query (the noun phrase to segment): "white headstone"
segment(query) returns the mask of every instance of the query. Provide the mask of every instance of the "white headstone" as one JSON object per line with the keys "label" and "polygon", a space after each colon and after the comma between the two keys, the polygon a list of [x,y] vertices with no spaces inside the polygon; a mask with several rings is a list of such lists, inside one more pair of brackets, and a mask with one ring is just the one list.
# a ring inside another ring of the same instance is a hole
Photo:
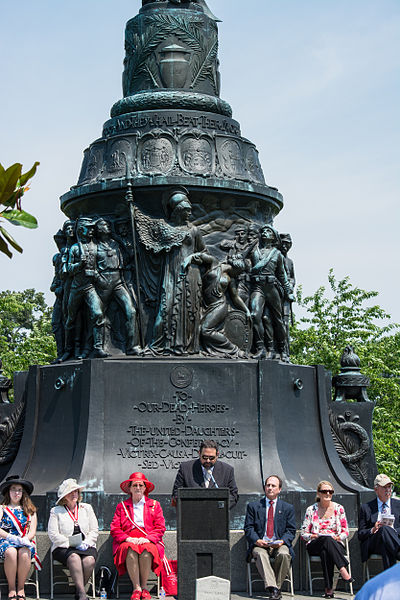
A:
{"label": "white headstone", "polygon": [[196,579],[196,591],[195,600],[230,600],[230,580],[225,579],[214,576],[210,576],[202,578]]}

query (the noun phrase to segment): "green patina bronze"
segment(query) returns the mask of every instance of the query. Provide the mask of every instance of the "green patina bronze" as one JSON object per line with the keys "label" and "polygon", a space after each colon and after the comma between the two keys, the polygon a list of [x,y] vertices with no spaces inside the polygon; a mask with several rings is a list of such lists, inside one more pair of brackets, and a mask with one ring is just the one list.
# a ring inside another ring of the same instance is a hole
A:
{"label": "green patina bronze", "polygon": [[[252,349],[253,328],[250,312],[256,317],[256,345],[253,349],[261,357],[288,356],[288,328],[282,311],[275,306],[283,301],[290,307],[291,291],[277,281],[267,295],[261,282],[256,291],[251,271],[257,262],[253,257],[262,225],[271,224],[284,203],[277,189],[266,184],[256,146],[242,135],[239,123],[232,118],[232,108],[221,97],[218,52],[218,21],[204,1],[144,2],[140,12],[126,24],[123,82],[123,97],[114,104],[101,136],[86,149],[78,183],[61,198],[61,208],[71,220],[88,219],[90,242],[65,242],[55,262],[55,280],[61,259],[62,286],[54,285],[63,298],[57,298],[59,316],[53,324],[59,347],[59,358],[142,352],[157,356],[186,354],[239,357]],[[97,223],[104,218],[109,240],[106,245]],[[76,291],[78,279],[86,282],[92,291]],[[274,245],[274,255],[284,264],[278,239]],[[242,229],[240,249],[235,253],[238,228]],[[243,269],[234,268],[231,260],[245,260]],[[105,246],[115,258],[104,259]],[[107,292],[107,281],[113,290]]]}

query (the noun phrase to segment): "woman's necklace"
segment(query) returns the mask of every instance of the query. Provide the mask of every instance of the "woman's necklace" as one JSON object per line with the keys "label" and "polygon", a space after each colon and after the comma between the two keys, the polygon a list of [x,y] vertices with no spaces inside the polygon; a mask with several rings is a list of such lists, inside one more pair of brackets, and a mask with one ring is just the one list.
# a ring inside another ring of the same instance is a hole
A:
{"label": "woman's necklace", "polygon": [[[332,515],[330,508],[331,510],[331,506],[329,505],[326,507],[319,507],[318,510],[318,515],[320,519],[327,518]],[[323,509],[323,513],[322,511]]]}

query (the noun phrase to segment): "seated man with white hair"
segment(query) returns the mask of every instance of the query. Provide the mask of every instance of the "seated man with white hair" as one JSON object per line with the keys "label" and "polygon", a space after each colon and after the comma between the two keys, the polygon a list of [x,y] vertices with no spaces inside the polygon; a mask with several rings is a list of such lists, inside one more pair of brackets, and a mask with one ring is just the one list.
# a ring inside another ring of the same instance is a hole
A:
{"label": "seated man with white hair", "polygon": [[376,495],[375,499],[361,506],[359,517],[359,522],[358,535],[361,545],[361,558],[364,563],[371,554],[378,554],[382,556],[383,568],[387,569],[396,564],[396,559],[400,549],[400,501],[391,497],[393,489],[393,483],[387,475],[383,474],[376,475],[374,483],[374,488]]}

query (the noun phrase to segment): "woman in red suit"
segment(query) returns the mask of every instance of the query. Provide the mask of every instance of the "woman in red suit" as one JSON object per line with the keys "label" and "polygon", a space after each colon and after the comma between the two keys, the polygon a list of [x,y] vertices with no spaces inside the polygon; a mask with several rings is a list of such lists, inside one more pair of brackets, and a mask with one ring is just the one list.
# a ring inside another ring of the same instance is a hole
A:
{"label": "woman in red suit", "polygon": [[166,529],[164,517],[160,504],[155,500],[148,498],[148,494],[156,487],[140,472],[136,472],[120,484],[121,489],[131,497],[121,502],[117,506],[110,528],[113,539],[113,550],[114,562],[120,576],[127,571],[133,585],[131,600],[150,599],[151,595],[146,588],[150,570],[159,575],[164,554],[163,535]]}

